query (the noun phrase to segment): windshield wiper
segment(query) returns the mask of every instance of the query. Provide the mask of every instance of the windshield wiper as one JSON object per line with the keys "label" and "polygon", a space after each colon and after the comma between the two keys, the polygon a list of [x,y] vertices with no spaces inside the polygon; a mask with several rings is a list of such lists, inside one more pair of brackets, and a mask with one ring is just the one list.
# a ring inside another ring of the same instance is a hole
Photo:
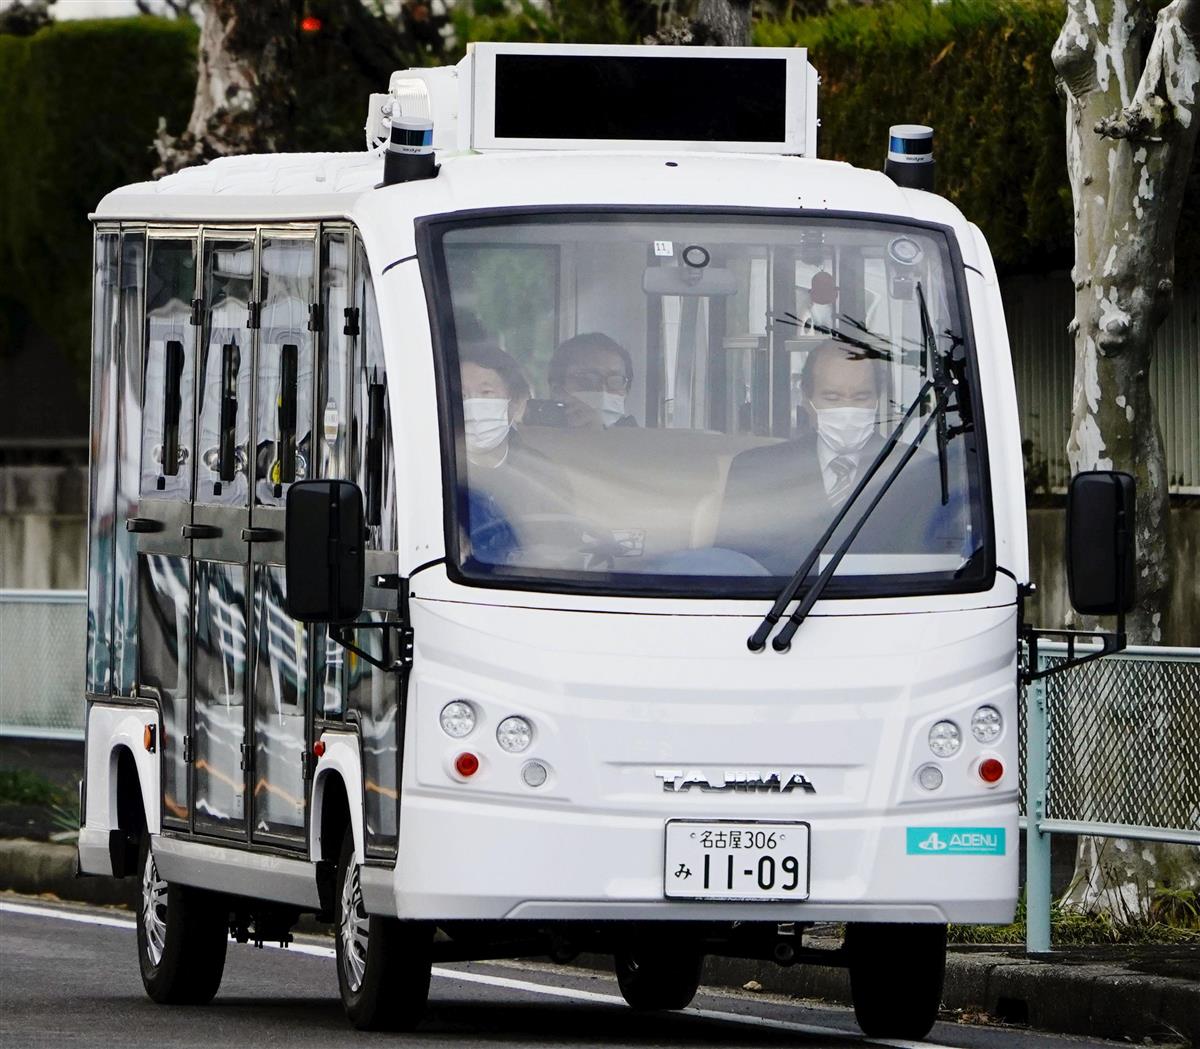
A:
{"label": "windshield wiper", "polygon": [[[894,448],[910,418],[932,389],[935,395],[934,409],[898,462],[876,493],[772,643],[777,652],[789,650],[792,638],[826,588],[862,528],[908,462],[913,458],[932,426],[936,424],[942,505],[949,503],[947,445],[951,437],[972,429],[971,421],[964,416],[963,425],[950,432],[946,420],[951,390],[956,394],[956,405],[962,415],[959,373],[965,369],[965,359],[952,361],[949,370],[942,354],[938,351],[921,284],[917,281],[916,288],[919,305],[923,347],[929,363],[927,379],[884,444],[822,535],[793,575],[747,643],[751,651],[761,651],[773,628],[795,596],[822,552],[855,503]],[[888,356],[866,342],[814,323],[814,328],[866,351],[869,356]],[[866,326],[850,321],[863,332]],[[955,350],[961,346],[961,339],[955,339]]]}
{"label": "windshield wiper", "polygon": [[[780,652],[787,651],[794,635],[826,588],[849,549],[878,504],[889,490],[907,463],[913,458],[930,429],[939,418],[944,416],[947,406],[948,390],[930,379],[923,389],[933,388],[936,400],[933,412],[922,425],[915,440],[911,443],[837,549],[831,556],[829,562],[772,642],[773,649]],[[805,561],[809,568],[819,555],[827,539],[822,540]]]}
{"label": "windshield wiper", "polygon": [[[929,373],[938,389],[948,391],[949,383],[944,357],[938,352],[929,316],[921,282],[916,281],[916,293],[920,309],[920,316],[923,346],[929,362]],[[936,436],[942,506],[948,505],[949,498],[947,446],[949,440],[946,419],[946,406],[943,402],[936,412]]]}
{"label": "windshield wiper", "polygon": [[[907,408],[898,424],[889,435],[883,446],[863,474],[818,541],[788,582],[758,627],[748,639],[747,644],[751,651],[761,651],[764,647],[768,636],[794,598],[819,555],[897,443],[902,432],[915,411],[935,386],[933,380],[927,380]],[[863,516],[856,529],[861,526],[867,515]]]}

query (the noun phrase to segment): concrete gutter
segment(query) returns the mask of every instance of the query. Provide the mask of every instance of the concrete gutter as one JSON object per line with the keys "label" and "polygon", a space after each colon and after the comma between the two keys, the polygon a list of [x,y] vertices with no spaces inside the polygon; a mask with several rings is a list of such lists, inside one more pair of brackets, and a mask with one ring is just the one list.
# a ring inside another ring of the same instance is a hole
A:
{"label": "concrete gutter", "polygon": [[[1113,1039],[1189,1041],[1200,1046],[1200,947],[1193,955],[1186,951],[1169,970],[1180,975],[1157,975],[1131,969],[1113,948],[1105,961],[1088,961],[1081,951],[1050,960],[1030,958],[998,948],[953,947],[948,955],[943,1005],[951,1014],[984,1014],[996,1021],[1030,1026],[1045,1031]],[[137,879],[76,877],[75,847],[16,839],[0,839],[0,889],[98,904],[137,905]],[[703,974],[707,986],[744,988],[753,981],[762,992],[850,1004],[849,983],[845,969],[808,965],[785,968],[766,962],[710,958]],[[608,969],[612,965],[607,959],[585,957],[582,964]]]}

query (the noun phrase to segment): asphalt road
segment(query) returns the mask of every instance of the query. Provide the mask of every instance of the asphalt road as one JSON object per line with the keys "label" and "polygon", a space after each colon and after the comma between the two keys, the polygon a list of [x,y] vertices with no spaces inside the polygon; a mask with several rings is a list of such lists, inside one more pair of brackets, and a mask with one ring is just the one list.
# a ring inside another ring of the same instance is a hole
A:
{"label": "asphalt road", "polygon": [[[885,1045],[904,1047],[915,1043],[863,1040],[848,1009],[759,995],[703,991],[688,1011],[645,1016],[626,1008],[609,976],[547,965],[478,963],[435,968],[429,1016],[415,1035],[371,1035],[354,1031],[344,1019],[337,993],[332,947],[328,941],[303,936],[287,950],[230,944],[222,988],[212,1004],[203,1008],[155,1006],[143,993],[137,967],[133,919],[126,913],[0,894],[0,1044],[7,1049],[85,1046],[160,1049],[225,1045],[263,1049],[274,1046],[362,1047],[379,1044],[443,1047],[521,1046],[712,1047],[836,1047]],[[1078,1049],[1119,1044],[1036,1034],[1028,1031],[943,1023],[936,1026],[931,1042],[963,1049]]]}

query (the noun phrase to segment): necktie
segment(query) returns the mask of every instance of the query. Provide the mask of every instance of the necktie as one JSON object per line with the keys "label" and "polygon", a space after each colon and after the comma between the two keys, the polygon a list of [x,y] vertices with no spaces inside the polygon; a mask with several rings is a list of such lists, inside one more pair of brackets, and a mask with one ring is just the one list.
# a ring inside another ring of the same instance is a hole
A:
{"label": "necktie", "polygon": [[852,486],[852,481],[855,471],[855,462],[850,456],[837,456],[830,461],[829,468],[833,474],[835,479],[832,487],[827,494],[832,506],[836,508],[840,507],[850,493]]}

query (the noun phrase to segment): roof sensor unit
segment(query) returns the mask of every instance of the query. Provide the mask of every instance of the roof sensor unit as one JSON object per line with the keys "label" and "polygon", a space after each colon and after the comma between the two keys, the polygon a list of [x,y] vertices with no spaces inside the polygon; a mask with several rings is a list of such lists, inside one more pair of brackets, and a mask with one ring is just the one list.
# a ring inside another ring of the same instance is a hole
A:
{"label": "roof sensor unit", "polygon": [[437,173],[433,149],[433,121],[425,117],[408,117],[392,114],[390,132],[385,154],[383,185],[388,186],[399,183],[431,178]]}
{"label": "roof sensor unit", "polygon": [[933,128],[924,125],[905,124],[891,126],[889,133],[889,145],[884,172],[899,186],[932,192],[934,187]]}

